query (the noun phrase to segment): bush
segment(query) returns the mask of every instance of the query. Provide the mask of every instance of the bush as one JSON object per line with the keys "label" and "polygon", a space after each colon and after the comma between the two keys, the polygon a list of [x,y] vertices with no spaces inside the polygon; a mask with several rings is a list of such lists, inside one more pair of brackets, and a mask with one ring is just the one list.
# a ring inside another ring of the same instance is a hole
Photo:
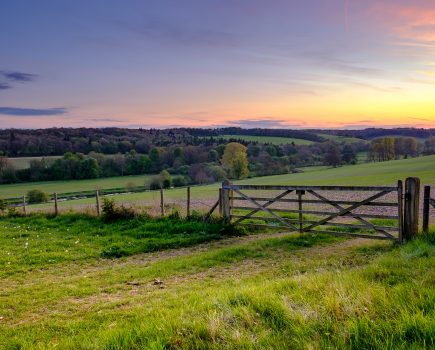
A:
{"label": "bush", "polygon": [[179,176],[174,176],[172,179],[173,186],[176,187],[182,187],[187,185],[188,181],[187,181],[185,176],[177,175]]}
{"label": "bush", "polygon": [[124,249],[115,244],[105,249],[101,252],[101,256],[104,258],[118,258],[129,255],[127,251]]}
{"label": "bush", "polygon": [[42,203],[47,202],[49,198],[48,194],[47,193],[37,189],[35,189],[27,192],[27,199],[29,204]]}
{"label": "bush", "polygon": [[119,220],[132,219],[138,216],[134,209],[126,207],[122,205],[121,206],[117,206],[113,199],[104,198],[102,208],[102,216],[105,221],[109,222]]}
{"label": "bush", "polygon": [[7,205],[5,200],[1,199],[0,200],[0,212],[4,212],[7,208]]}

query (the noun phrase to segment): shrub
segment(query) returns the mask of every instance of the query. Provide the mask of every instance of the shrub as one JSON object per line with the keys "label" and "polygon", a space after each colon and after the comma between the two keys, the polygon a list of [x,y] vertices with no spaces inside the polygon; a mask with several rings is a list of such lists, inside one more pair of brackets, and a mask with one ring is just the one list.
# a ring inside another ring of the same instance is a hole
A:
{"label": "shrub", "polygon": [[29,204],[42,203],[47,202],[49,198],[48,194],[47,193],[37,189],[35,189],[27,192],[27,199]]}
{"label": "shrub", "polygon": [[126,207],[122,205],[121,206],[117,206],[113,199],[103,198],[102,212],[102,216],[105,221],[109,222],[119,220],[131,219],[137,217],[137,213],[134,209]]}
{"label": "shrub", "polygon": [[185,176],[177,175],[179,176],[175,176],[172,178],[173,186],[176,187],[182,187],[187,185],[188,181],[187,181]]}
{"label": "shrub", "polygon": [[7,208],[7,205],[5,200],[1,199],[0,200],[0,212],[4,212]]}
{"label": "shrub", "polygon": [[127,251],[124,249],[115,244],[112,245],[105,249],[101,252],[101,256],[104,258],[118,258],[129,255]]}

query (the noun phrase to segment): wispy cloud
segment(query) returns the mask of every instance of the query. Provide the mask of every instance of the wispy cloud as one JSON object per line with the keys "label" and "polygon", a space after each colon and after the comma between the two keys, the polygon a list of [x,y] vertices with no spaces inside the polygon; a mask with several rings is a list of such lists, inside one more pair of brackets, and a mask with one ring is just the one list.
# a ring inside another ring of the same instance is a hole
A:
{"label": "wispy cloud", "polygon": [[299,128],[303,126],[303,123],[299,124],[299,123],[295,124],[288,120],[284,119],[277,119],[268,118],[264,119],[242,119],[230,121],[224,126],[236,126],[244,128],[287,128],[291,127],[295,128]]}
{"label": "wispy cloud", "polygon": [[10,89],[13,87],[7,83],[1,83],[0,81],[0,90],[5,90]]}
{"label": "wispy cloud", "polygon": [[195,26],[194,22],[186,23],[180,25],[170,20],[161,19],[148,19],[140,23],[131,23],[117,22],[115,23],[119,28],[133,32],[139,35],[144,36],[159,42],[168,42],[172,44],[177,44],[185,46],[216,46],[220,47],[225,46],[236,46],[238,43],[234,36],[227,32],[210,28],[206,28],[203,26]]}
{"label": "wispy cloud", "polygon": [[0,72],[0,76],[2,76],[6,79],[10,81],[19,82],[30,82],[35,80],[38,76],[35,74],[21,72],[15,71],[7,71],[1,70]]}
{"label": "wispy cloud", "polygon": [[33,116],[53,116],[62,115],[68,112],[66,108],[50,108],[46,109],[36,108],[28,108],[6,107],[0,107],[0,114],[12,116],[30,117]]}
{"label": "wispy cloud", "polygon": [[34,81],[38,76],[35,74],[27,73],[16,71],[12,71],[0,70],[0,79],[6,81],[0,81],[0,90],[4,90],[11,89],[14,87],[9,82],[12,82],[25,83]]}

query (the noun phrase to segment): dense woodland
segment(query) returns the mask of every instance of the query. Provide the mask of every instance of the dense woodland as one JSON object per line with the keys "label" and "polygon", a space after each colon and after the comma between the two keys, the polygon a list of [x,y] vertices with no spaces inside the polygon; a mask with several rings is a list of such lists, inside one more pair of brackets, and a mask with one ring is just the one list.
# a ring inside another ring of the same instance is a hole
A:
{"label": "dense woodland", "polygon": [[[156,174],[148,184],[152,188],[208,183],[222,180],[226,178],[273,175],[299,171],[301,167],[323,164],[333,166],[356,163],[358,154],[367,154],[367,161],[383,161],[435,153],[435,137],[431,136],[422,141],[410,136],[402,137],[383,137],[351,143],[328,141],[309,131],[269,129],[242,129],[238,128],[210,129],[177,129],[159,130],[127,129],[66,129],[16,130],[0,130],[0,179],[0,183],[79,179],[145,174]],[[279,136],[304,138],[315,142],[309,145],[297,145],[293,143],[278,145],[256,142],[249,142],[239,139],[225,140],[218,136],[226,134],[236,135]],[[7,156],[38,156],[42,157],[31,161],[29,169],[14,169]],[[238,159],[240,169],[236,172],[233,165],[224,162],[228,142],[242,146],[230,158]],[[409,134],[421,134],[420,129],[407,129]],[[60,159],[43,158],[52,155],[63,155]],[[403,133],[403,129],[396,129],[395,134]],[[372,135],[375,131],[368,129],[367,133]],[[243,158],[238,158],[238,154],[243,154]]]}

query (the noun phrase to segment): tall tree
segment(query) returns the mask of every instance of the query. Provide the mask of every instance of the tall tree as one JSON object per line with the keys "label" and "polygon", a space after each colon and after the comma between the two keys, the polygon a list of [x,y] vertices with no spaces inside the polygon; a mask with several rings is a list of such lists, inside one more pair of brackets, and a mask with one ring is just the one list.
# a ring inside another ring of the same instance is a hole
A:
{"label": "tall tree", "polygon": [[223,166],[230,173],[230,177],[238,179],[244,178],[249,175],[248,163],[247,154],[247,149],[243,144],[232,142],[227,144],[221,161]]}

